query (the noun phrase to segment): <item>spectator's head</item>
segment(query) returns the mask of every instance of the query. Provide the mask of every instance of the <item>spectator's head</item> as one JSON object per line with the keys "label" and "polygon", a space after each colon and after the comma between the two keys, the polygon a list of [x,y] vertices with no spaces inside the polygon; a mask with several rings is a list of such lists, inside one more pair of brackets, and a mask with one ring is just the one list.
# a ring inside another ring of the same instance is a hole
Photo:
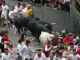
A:
{"label": "spectator's head", "polygon": [[69,43],[71,44],[69,44],[71,48],[74,48],[74,46],[72,42]]}
{"label": "spectator's head", "polygon": [[64,46],[63,42],[61,40],[59,43],[59,46]]}
{"label": "spectator's head", "polygon": [[56,50],[56,55],[58,58],[59,54],[59,50]]}
{"label": "spectator's head", "polygon": [[6,48],[5,47],[4,52],[7,56],[8,54],[8,49]]}
{"label": "spectator's head", "polygon": [[59,55],[62,56],[62,52],[59,52]]}
{"label": "spectator's head", "polygon": [[30,9],[31,7],[30,3],[29,5],[28,3],[27,8]]}
{"label": "spectator's head", "polygon": [[27,47],[30,43],[30,41],[28,39],[26,42]]}
{"label": "spectator's head", "polygon": [[13,45],[8,45],[10,46],[8,47],[12,49],[13,47]]}
{"label": "spectator's head", "polygon": [[76,55],[76,49],[71,50],[73,51],[73,55]]}
{"label": "spectator's head", "polygon": [[59,48],[61,53],[62,52],[65,50],[64,46],[62,46]]}
{"label": "spectator's head", "polygon": [[17,6],[20,7],[20,5],[22,4],[18,3]]}
{"label": "spectator's head", "polygon": [[18,40],[18,43],[21,44],[22,42],[22,40]]}
{"label": "spectator's head", "polygon": [[40,53],[41,53],[41,49],[37,49],[37,52]]}
{"label": "spectator's head", "polygon": [[6,30],[4,33],[4,35],[8,35],[9,32]]}
{"label": "spectator's head", "polygon": [[1,41],[3,44],[5,40],[2,38]]}
{"label": "spectator's head", "polygon": [[14,9],[14,7],[12,7],[8,10],[13,11]]}
{"label": "spectator's head", "polygon": [[2,1],[2,5],[5,5],[5,1]]}
{"label": "spectator's head", "polygon": [[18,60],[22,60],[22,56],[18,56]]}
{"label": "spectator's head", "polygon": [[66,37],[69,38],[69,34],[66,34]]}
{"label": "spectator's head", "polygon": [[75,31],[74,33],[71,34],[75,37],[76,35]]}

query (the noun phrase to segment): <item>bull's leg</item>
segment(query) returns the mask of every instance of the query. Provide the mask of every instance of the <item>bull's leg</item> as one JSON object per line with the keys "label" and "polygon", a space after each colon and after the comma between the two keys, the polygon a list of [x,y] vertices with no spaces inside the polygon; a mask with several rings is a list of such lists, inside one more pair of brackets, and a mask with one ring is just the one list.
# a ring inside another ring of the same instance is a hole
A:
{"label": "bull's leg", "polygon": [[18,30],[18,33],[20,33],[20,28],[16,29]]}
{"label": "bull's leg", "polygon": [[23,32],[23,27],[20,28],[21,32]]}

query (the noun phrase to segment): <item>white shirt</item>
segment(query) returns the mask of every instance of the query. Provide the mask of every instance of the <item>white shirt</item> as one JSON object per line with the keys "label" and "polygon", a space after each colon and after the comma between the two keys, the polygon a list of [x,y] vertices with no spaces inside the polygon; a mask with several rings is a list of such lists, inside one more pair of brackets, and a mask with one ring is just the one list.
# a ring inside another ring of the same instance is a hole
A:
{"label": "white shirt", "polygon": [[19,11],[20,9],[21,11],[21,6],[18,8],[17,4],[15,7],[15,10]]}
{"label": "white shirt", "polygon": [[17,52],[17,50],[13,48],[12,49],[8,48],[9,52],[11,55],[11,60],[15,60],[15,56]]}
{"label": "white shirt", "polygon": [[26,47],[28,46],[24,45],[22,51],[21,50],[22,54],[23,60],[25,60],[25,58],[31,59],[29,58],[31,58],[30,54],[32,53],[30,52],[33,52],[30,46]]}
{"label": "white shirt", "polygon": [[41,53],[41,57],[39,58],[37,54],[35,55],[34,60],[44,60],[45,58],[45,57],[44,53]]}
{"label": "white shirt", "polygon": [[23,46],[21,45],[23,44],[18,44],[17,47],[18,50],[21,51],[22,51]]}
{"label": "white shirt", "polygon": [[78,60],[79,57],[80,59],[80,57],[77,53],[77,55],[70,54],[72,55],[69,55],[71,59],[72,60]]}
{"label": "white shirt", "polygon": [[0,44],[2,41],[2,37],[0,35]]}
{"label": "white shirt", "polygon": [[10,18],[14,18],[13,17],[12,15],[13,11],[10,11],[8,15],[9,15]]}
{"label": "white shirt", "polygon": [[23,8],[25,9],[22,9],[21,14],[25,15],[27,8]]}
{"label": "white shirt", "polygon": [[9,7],[7,5],[3,6],[2,4],[2,14],[7,14],[8,12]]}
{"label": "white shirt", "polygon": [[14,9],[14,10],[9,12],[9,14],[8,14],[10,18],[14,18],[14,15],[15,17],[17,12],[18,14],[18,11]]}
{"label": "white shirt", "polygon": [[75,39],[74,37],[73,39],[76,44],[79,39],[79,37],[77,35]]}
{"label": "white shirt", "polygon": [[2,55],[1,60],[11,60],[11,54],[9,52],[7,56],[5,53],[2,53]]}
{"label": "white shirt", "polygon": [[71,49],[70,45],[68,48],[68,51],[73,51],[71,50],[76,49],[76,52],[78,50],[78,46],[76,45],[73,46],[75,47]]}

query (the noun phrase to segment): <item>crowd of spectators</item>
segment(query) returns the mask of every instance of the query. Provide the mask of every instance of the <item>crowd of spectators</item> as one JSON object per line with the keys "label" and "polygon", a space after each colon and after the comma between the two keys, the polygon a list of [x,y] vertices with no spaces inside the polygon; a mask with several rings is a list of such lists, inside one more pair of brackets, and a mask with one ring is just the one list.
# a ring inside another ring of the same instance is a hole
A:
{"label": "crowd of spectators", "polygon": [[37,3],[42,5],[43,6],[49,6],[47,7],[51,6],[51,7],[63,10],[68,11],[70,10],[70,1],[72,0],[20,0],[18,1],[23,1],[31,3]]}
{"label": "crowd of spectators", "polygon": [[[25,27],[23,32],[22,32],[20,37],[18,41],[17,47],[15,49],[14,46],[13,41],[9,39],[8,34],[9,32],[6,30],[0,30],[0,59],[3,60],[52,60],[50,59],[55,60],[80,60],[80,41],[79,37],[76,33],[68,34],[69,33],[65,34],[65,37],[62,37],[64,38],[60,40],[62,41],[58,41],[58,44],[54,46],[55,45],[50,42],[52,41],[48,41],[47,44],[44,45],[43,49],[41,48],[35,48],[35,50],[31,48],[30,42],[31,44],[32,40],[29,40],[27,37],[26,31],[27,33],[28,31]],[[32,54],[35,53],[34,57],[32,57]]]}

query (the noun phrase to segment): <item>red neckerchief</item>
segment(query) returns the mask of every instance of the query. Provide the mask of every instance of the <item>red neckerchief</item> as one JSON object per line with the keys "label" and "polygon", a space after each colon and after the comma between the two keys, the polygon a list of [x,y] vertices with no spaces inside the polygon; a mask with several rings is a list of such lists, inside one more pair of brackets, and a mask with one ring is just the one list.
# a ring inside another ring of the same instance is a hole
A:
{"label": "red neckerchief", "polygon": [[40,58],[41,57],[41,53],[38,53],[38,57]]}
{"label": "red neckerchief", "polygon": [[64,56],[60,56],[60,58],[64,58]]}
{"label": "red neckerchief", "polygon": [[27,43],[26,46],[27,47],[28,47]]}
{"label": "red neckerchief", "polygon": [[5,53],[7,52],[3,52],[7,55],[9,55]]}
{"label": "red neckerchief", "polygon": [[6,3],[3,5],[6,6],[8,4]]}
{"label": "red neckerchief", "polygon": [[[75,54],[76,55],[77,55],[77,53]],[[73,55],[74,55],[74,54],[73,54]]]}

